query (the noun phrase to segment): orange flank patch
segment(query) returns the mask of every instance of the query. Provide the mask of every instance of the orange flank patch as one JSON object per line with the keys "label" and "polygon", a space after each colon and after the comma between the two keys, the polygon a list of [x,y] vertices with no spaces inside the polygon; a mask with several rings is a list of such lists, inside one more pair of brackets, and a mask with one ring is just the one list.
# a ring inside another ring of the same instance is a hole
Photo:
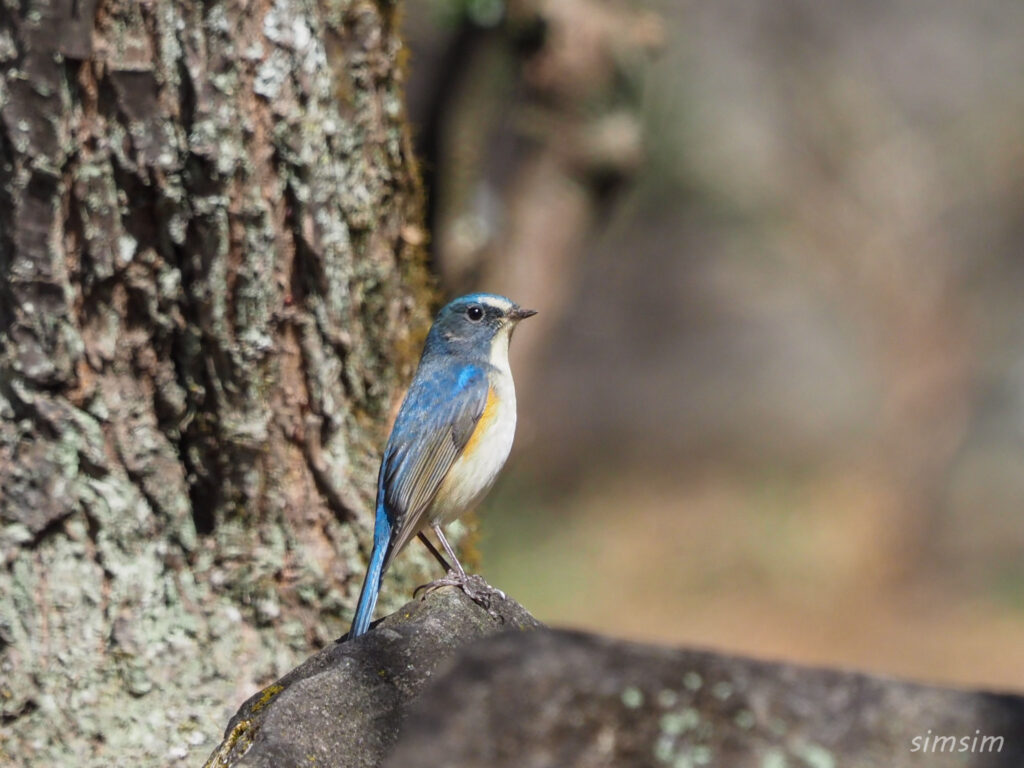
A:
{"label": "orange flank patch", "polygon": [[479,443],[496,416],[498,408],[498,399],[493,387],[490,387],[485,405],[481,415],[474,430],[462,452],[462,456],[469,456],[479,447]]}

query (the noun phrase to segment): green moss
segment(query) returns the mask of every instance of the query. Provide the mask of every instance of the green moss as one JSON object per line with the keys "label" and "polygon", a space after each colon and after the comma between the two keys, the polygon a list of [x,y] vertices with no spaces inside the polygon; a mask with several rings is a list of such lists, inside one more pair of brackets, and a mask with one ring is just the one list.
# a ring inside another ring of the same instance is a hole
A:
{"label": "green moss", "polygon": [[252,742],[252,721],[247,718],[238,722],[219,747],[210,757],[202,768],[227,768],[234,763],[232,756],[243,753],[248,744]]}
{"label": "green moss", "polygon": [[284,690],[284,686],[276,683],[266,687],[262,690],[259,698],[250,708],[250,713],[254,714],[263,708],[282,691]]}

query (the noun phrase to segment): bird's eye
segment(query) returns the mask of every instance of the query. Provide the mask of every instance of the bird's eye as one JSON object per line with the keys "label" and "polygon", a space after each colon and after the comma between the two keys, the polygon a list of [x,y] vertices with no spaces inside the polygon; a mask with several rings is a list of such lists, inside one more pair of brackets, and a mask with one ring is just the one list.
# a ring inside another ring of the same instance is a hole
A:
{"label": "bird's eye", "polygon": [[478,305],[471,305],[466,311],[466,315],[471,322],[478,322],[484,317],[484,310]]}

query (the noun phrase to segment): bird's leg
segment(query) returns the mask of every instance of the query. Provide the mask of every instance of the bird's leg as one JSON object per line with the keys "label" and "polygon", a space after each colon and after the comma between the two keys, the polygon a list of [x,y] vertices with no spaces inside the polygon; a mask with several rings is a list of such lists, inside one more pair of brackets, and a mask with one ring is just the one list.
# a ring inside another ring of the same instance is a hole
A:
{"label": "bird's leg", "polygon": [[[431,524],[433,529],[448,556],[455,565],[447,568],[447,573],[445,577],[417,587],[414,592],[414,596],[423,591],[424,595],[440,587],[449,586],[459,587],[466,595],[486,609],[490,610],[491,597],[496,596],[503,600],[507,598],[504,592],[489,585],[480,575],[468,575],[465,571],[443,533],[440,524]],[[446,562],[434,548],[430,546],[431,550],[440,561],[447,566]]]}
{"label": "bird's leg", "polygon": [[444,557],[438,551],[431,541],[430,541],[422,531],[418,533],[418,537],[430,552],[446,571],[451,571],[452,567]]}
{"label": "bird's leg", "polygon": [[453,549],[444,535],[440,524],[433,524],[432,527],[446,553],[452,560],[455,564],[455,569],[460,579],[464,582],[467,577],[466,572],[455,554]]}

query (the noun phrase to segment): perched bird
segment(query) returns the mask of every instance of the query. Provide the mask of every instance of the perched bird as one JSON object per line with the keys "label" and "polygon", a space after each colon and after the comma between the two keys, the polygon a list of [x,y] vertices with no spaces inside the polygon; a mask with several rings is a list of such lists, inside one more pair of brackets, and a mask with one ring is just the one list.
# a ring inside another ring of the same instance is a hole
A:
{"label": "perched bird", "polygon": [[[424,587],[458,586],[478,600],[481,590],[474,588],[444,535],[442,526],[463,514],[480,501],[493,484],[511,449],[516,423],[516,397],[508,357],[509,342],[518,322],[537,313],[520,307],[503,296],[480,293],[457,298],[440,310],[428,335],[417,370],[396,419],[383,456],[378,478],[373,549],[349,636],[350,640],[367,632],[375,608],[383,576],[398,553],[417,534],[448,572],[446,577]],[[450,566],[422,533],[427,526],[432,528],[455,567]],[[498,592],[484,585],[484,592]]]}

